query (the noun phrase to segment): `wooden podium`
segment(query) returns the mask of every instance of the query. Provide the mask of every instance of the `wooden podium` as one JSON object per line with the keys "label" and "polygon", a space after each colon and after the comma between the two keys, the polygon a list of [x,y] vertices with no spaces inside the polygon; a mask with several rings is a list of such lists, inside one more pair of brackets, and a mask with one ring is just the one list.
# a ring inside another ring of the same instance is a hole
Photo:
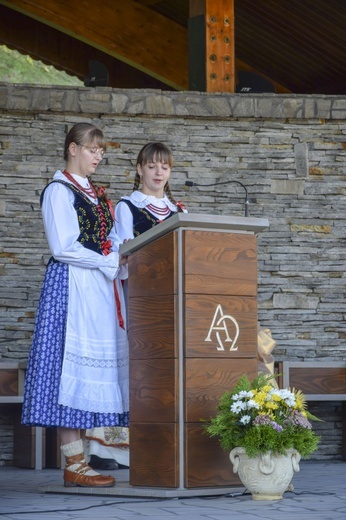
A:
{"label": "wooden podium", "polygon": [[238,378],[246,372],[251,378],[257,374],[257,244],[256,233],[268,227],[268,221],[263,219],[178,213],[142,235],[121,246],[121,253],[129,254],[129,336],[130,358],[130,482],[132,486],[186,489],[236,485],[241,483],[233,473],[228,454],[221,449],[217,439],[211,439],[205,434],[201,419],[209,419],[216,411],[219,398],[224,392],[231,389]]}

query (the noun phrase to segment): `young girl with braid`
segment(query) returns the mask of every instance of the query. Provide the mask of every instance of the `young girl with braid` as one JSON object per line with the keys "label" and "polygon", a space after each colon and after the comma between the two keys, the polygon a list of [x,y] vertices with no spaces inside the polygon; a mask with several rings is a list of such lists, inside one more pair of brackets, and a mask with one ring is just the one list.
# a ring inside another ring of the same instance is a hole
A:
{"label": "young girl with braid", "polygon": [[129,412],[128,350],[125,305],[120,278],[127,278],[126,258],[119,257],[118,250],[120,241],[114,230],[114,219],[112,209],[103,189],[98,189],[90,179],[103,157],[106,147],[105,139],[101,130],[89,123],[77,123],[66,135],[64,156],[67,168],[55,173],[53,180],[44,190],[41,196],[42,213],[46,236],[52,255],[46,270],[37,313],[33,342],[29,357],[26,377],[22,421],[25,425],[58,428],[66,464],[64,472],[64,486],[105,487],[114,486],[116,480],[111,476],[100,474],[87,465],[84,455],[83,440],[84,431],[89,428],[109,426],[128,426]]}
{"label": "young girl with braid", "polygon": [[173,155],[169,147],[162,143],[158,142],[150,142],[141,149],[138,155],[136,165],[136,172],[133,191],[129,197],[125,196],[120,200],[116,207],[115,222],[116,220],[116,232],[121,240],[133,238],[148,230],[158,224],[163,220],[173,215],[177,212],[186,212],[185,206],[179,202],[175,201],[170,190],[169,181],[171,170],[173,166]]}
{"label": "young girl with braid", "polygon": [[[184,205],[174,200],[169,185],[169,181],[173,160],[173,155],[169,147],[159,142],[149,142],[139,152],[136,163],[136,172],[132,194],[124,197],[117,203],[115,214],[115,224],[117,234],[122,241],[133,238],[150,229],[178,212],[186,212]],[[115,428],[98,428],[86,433],[90,441],[89,448],[91,456],[90,464],[94,467],[105,468],[115,460],[119,467],[129,465],[129,450],[123,448],[129,445],[129,436],[125,429]],[[121,437],[124,442],[121,448]]]}

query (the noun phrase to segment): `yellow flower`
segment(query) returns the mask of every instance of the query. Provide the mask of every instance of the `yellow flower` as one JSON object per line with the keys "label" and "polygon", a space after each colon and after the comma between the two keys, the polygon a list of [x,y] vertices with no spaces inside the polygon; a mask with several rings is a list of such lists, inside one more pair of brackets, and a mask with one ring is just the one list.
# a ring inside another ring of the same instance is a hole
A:
{"label": "yellow flower", "polygon": [[292,392],[294,393],[296,400],[296,408],[299,410],[306,410],[307,406],[307,403],[306,398],[302,391],[293,389]]}
{"label": "yellow flower", "polygon": [[262,391],[265,391],[263,392],[269,393],[272,389],[273,387],[270,385],[266,385],[262,387]]}
{"label": "yellow flower", "polygon": [[267,397],[267,394],[264,392],[259,391],[254,397],[255,402],[259,404],[259,405],[263,405]]}
{"label": "yellow flower", "polygon": [[267,402],[266,404],[266,408],[270,410],[275,410],[279,408],[279,405],[277,403],[271,402]]}

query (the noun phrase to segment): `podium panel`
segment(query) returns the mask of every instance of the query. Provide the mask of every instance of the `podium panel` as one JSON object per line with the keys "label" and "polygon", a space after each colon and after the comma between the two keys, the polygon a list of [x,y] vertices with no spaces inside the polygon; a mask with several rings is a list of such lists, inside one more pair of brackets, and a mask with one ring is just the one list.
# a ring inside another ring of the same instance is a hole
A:
{"label": "podium panel", "polygon": [[203,432],[203,426],[200,424],[187,424],[185,432],[185,447],[186,451],[185,456],[186,463],[185,480],[185,487],[189,489],[194,488],[202,488],[226,486],[233,486],[242,485],[238,475],[233,473],[232,463],[230,463],[229,454],[222,450],[217,440],[208,438]]}
{"label": "podium panel", "polygon": [[[144,487],[154,487],[175,488],[179,488],[179,436],[177,423],[161,423],[157,424],[145,423],[139,423],[133,422],[130,427],[131,442],[130,451],[130,484],[134,486]],[[153,486],[153,482],[160,483]]]}
{"label": "podium panel", "polygon": [[[129,257],[129,298],[138,296],[142,297],[147,296],[155,296],[171,294],[177,294],[178,290],[178,285],[176,265],[177,261],[177,245],[176,241],[178,237],[177,233],[172,233],[162,237],[155,242],[155,246],[151,245],[144,247]],[[136,239],[130,242],[134,242],[138,239]]]}
{"label": "podium panel", "polygon": [[257,241],[255,235],[206,231],[185,230],[184,235],[184,293],[221,295],[226,294],[250,296],[257,296]]}
{"label": "podium panel", "polygon": [[219,358],[228,357],[234,358],[239,357],[257,357],[257,298],[217,295],[189,295],[185,295],[185,356],[213,357],[217,354]]}
{"label": "podium panel", "polygon": [[175,317],[178,311],[177,295],[172,294],[168,295],[146,296],[129,298],[129,335],[131,339],[131,357],[134,359],[149,359],[178,357],[178,336],[177,321]]}
{"label": "podium panel", "polygon": [[[148,359],[144,360],[140,359],[131,361],[130,385],[131,405],[131,422],[149,422],[157,424],[163,422],[178,422],[178,376],[179,372],[177,359],[160,359]],[[131,443],[132,441],[132,431],[131,433]]]}
{"label": "podium panel", "polygon": [[230,390],[235,384],[240,374],[246,373],[251,377],[257,376],[257,359],[238,359],[214,358],[210,359],[196,358],[186,358],[184,367],[185,371],[185,421],[189,423],[195,422],[198,423],[203,419],[208,419],[214,414],[217,409],[219,398],[225,392]]}
{"label": "podium panel", "polygon": [[202,420],[207,420],[216,413],[220,395],[232,388],[241,375],[246,373],[251,379],[257,375],[257,242],[255,232],[266,227],[268,222],[257,219],[236,218],[229,222],[224,218],[189,216],[188,227],[185,214],[178,214],[121,247],[121,252],[129,255],[129,331],[130,365],[130,485],[143,487],[190,488],[236,485],[241,483],[232,471],[229,455],[220,448],[218,440],[209,438],[204,432]]}

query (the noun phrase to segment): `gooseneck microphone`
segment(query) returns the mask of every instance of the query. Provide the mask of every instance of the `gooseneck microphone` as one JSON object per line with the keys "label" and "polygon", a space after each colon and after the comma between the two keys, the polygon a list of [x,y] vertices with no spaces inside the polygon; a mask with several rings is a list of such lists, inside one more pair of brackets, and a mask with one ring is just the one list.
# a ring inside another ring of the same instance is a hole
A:
{"label": "gooseneck microphone", "polygon": [[189,187],[198,186],[204,187],[208,187],[227,184],[235,183],[239,185],[244,189],[245,193],[245,217],[249,216],[248,215],[248,208],[249,204],[248,193],[246,186],[239,181],[235,180],[227,180],[229,181],[225,181],[208,184],[202,184],[196,183],[192,181],[187,181],[185,182],[185,186]]}

